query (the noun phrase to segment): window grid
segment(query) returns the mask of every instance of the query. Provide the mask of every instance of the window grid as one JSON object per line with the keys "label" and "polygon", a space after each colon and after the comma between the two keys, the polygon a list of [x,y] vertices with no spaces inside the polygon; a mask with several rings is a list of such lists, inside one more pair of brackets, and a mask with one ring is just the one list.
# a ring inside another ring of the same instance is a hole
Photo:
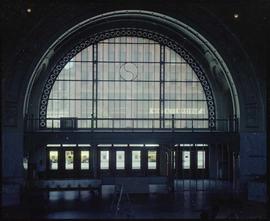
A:
{"label": "window grid", "polygon": [[[172,50],[165,46],[151,40],[137,37],[119,37],[105,40],[88,47],[79,53],[69,62],[65,66],[57,78],[54,84],[48,101],[47,118],[71,117],[84,118],[97,118],[95,125],[91,125],[91,121],[78,120],[78,128],[88,128],[94,126],[101,128],[121,127],[122,128],[160,128],[158,127],[172,128],[171,120],[165,120],[165,118],[171,119],[173,114],[175,118],[204,119],[208,119],[208,110],[206,97],[201,84],[195,73],[190,66],[182,57]],[[192,128],[191,121],[175,121],[174,128]],[[195,122],[193,127],[202,128],[208,128],[208,121]],[[47,127],[60,127],[60,123],[47,121]],[[142,118],[146,120],[133,120],[112,121],[107,119],[118,119],[117,118],[135,119]]]}

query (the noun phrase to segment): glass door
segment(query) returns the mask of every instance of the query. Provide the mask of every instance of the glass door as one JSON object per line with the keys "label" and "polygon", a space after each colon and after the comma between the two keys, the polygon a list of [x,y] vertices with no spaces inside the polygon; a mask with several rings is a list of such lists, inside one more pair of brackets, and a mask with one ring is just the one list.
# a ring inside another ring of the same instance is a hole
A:
{"label": "glass door", "polygon": [[124,176],[128,175],[128,167],[127,160],[128,162],[127,155],[127,150],[123,149],[124,148],[119,148],[115,147],[115,170],[114,172],[116,176]]}
{"label": "glass door", "polygon": [[57,150],[50,150],[49,153],[49,170],[58,170],[59,168],[58,152]]}
{"label": "glass door", "polygon": [[196,151],[195,155],[196,154],[195,158],[196,160],[196,178],[201,179],[209,178],[208,177],[208,172],[209,158],[208,160],[209,153],[209,149],[207,145],[205,145],[195,144]]}
{"label": "glass door", "polygon": [[147,158],[146,157],[147,163],[146,174],[149,175],[158,175],[159,173],[159,148],[155,147],[149,148],[150,147],[146,148],[146,152]]}
{"label": "glass door", "polygon": [[90,168],[90,151],[88,150],[80,150],[80,168],[82,171],[89,170]]}
{"label": "glass door", "polygon": [[135,148],[136,149],[132,148],[130,152],[131,156],[130,175],[133,176],[139,176],[144,175],[143,164],[143,150]]}
{"label": "glass door", "polygon": [[92,161],[92,156],[90,148],[82,147],[81,147],[78,152],[78,167],[79,173],[81,177],[91,177],[93,176]]}
{"label": "glass door", "polygon": [[62,170],[61,155],[61,149],[60,149],[57,147],[48,147],[47,145],[46,152],[46,156],[47,154],[46,161],[46,174],[45,176],[49,178],[51,177],[55,178],[60,176]]}
{"label": "glass door", "polygon": [[116,153],[116,170],[121,170],[121,171],[125,170],[125,151],[119,150],[117,150]]}
{"label": "glass door", "polygon": [[109,148],[108,149],[100,148],[98,152],[98,163],[99,173],[101,176],[104,175],[111,175],[112,170],[111,165],[111,152]]}
{"label": "glass door", "polygon": [[181,144],[176,147],[175,154],[176,164],[174,165],[178,168],[176,168],[176,173],[180,178],[187,179],[196,179],[207,178],[208,176],[208,149],[206,144]]}
{"label": "glass door", "polygon": [[65,150],[65,170],[74,170],[74,151],[72,150]]}

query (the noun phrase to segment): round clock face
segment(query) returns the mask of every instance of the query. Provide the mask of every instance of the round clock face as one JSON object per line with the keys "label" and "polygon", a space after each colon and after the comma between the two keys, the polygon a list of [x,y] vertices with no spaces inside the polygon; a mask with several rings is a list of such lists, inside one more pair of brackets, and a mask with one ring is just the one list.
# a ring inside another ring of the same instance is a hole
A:
{"label": "round clock face", "polygon": [[120,68],[120,78],[127,81],[132,81],[136,79],[137,78],[138,70],[136,65],[132,63],[127,63],[123,64]]}

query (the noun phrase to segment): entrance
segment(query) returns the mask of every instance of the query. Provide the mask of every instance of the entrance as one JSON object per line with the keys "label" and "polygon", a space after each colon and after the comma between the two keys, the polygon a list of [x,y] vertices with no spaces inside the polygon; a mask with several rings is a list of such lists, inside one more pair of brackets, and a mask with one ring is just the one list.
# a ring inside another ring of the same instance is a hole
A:
{"label": "entrance", "polygon": [[46,177],[51,178],[96,178],[105,176],[116,177],[145,176],[171,176],[177,179],[216,179],[231,180],[233,175],[232,158],[232,152],[228,145],[189,144],[174,144],[171,154],[167,155],[168,146],[161,144],[71,144],[47,144],[46,149],[46,158],[47,164]]}
{"label": "entrance", "polygon": [[174,155],[174,167],[175,173],[177,178],[186,179],[204,179],[208,178],[209,152],[208,145],[204,144],[177,144],[176,146],[175,144]]}
{"label": "entrance", "polygon": [[159,144],[99,144],[97,148],[98,150],[98,174],[101,176],[140,176],[159,175],[159,166],[160,162],[159,151]]}
{"label": "entrance", "polygon": [[92,161],[93,157],[93,152],[91,146],[88,144],[47,144],[46,148],[47,162],[47,172],[46,177],[51,178],[74,178],[93,177],[93,166]]}

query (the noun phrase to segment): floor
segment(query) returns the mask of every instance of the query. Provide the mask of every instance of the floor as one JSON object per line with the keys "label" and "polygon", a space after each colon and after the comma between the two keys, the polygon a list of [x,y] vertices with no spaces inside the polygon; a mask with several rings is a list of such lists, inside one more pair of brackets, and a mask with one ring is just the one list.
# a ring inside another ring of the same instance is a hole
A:
{"label": "floor", "polygon": [[32,192],[30,196],[24,198],[24,202],[20,207],[14,208],[4,208],[1,215],[5,218],[46,219],[128,219],[126,218],[147,219],[149,218],[154,219],[185,219],[189,218],[194,219],[207,218],[239,218],[243,219],[256,218],[267,218],[267,212],[266,204],[250,202],[222,191],[218,192],[202,191],[180,191],[173,193],[164,193],[166,192],[143,194],[123,194],[121,200],[119,200],[119,194],[114,194],[112,186],[103,186],[101,198],[89,191],[51,191],[49,194],[37,192]]}

